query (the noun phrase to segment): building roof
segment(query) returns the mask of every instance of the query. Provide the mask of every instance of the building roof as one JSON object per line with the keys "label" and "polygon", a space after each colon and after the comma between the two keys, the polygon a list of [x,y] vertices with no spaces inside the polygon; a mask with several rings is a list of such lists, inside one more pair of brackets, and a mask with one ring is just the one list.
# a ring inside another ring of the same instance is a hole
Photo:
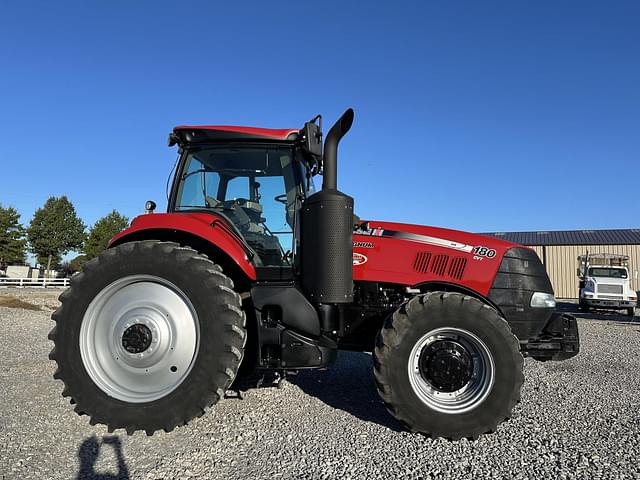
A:
{"label": "building roof", "polygon": [[559,245],[625,245],[636,244],[640,245],[640,229],[616,229],[612,230],[585,230],[563,231],[544,231],[522,232],[493,232],[482,234],[489,236],[528,246]]}

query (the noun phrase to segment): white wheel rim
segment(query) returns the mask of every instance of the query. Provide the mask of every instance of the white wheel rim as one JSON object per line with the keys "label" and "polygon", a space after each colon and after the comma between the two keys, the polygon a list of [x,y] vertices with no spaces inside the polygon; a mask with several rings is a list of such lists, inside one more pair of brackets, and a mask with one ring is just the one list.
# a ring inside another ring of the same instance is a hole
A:
{"label": "white wheel rim", "polygon": [[[411,387],[420,400],[430,408],[439,412],[449,414],[459,414],[468,412],[479,406],[487,397],[491,391],[495,380],[495,364],[492,355],[484,342],[474,334],[466,330],[452,327],[433,329],[421,337],[414,346],[411,352],[408,363],[408,373]],[[461,388],[452,392],[444,392],[439,390],[426,380],[420,370],[420,357],[424,349],[435,342],[443,340],[451,340],[462,344],[469,353],[473,360],[473,372],[470,380]]]}
{"label": "white wheel rim", "polygon": [[[177,388],[189,374],[195,360],[199,346],[199,323],[194,308],[184,293],[169,281],[151,275],[135,275],[122,278],[105,287],[93,300],[84,314],[79,339],[82,362],[89,376],[98,387],[109,396],[129,403],[145,403],[163,398]],[[150,334],[142,340],[131,332],[135,330]],[[132,338],[139,341],[137,350],[126,341]]]}

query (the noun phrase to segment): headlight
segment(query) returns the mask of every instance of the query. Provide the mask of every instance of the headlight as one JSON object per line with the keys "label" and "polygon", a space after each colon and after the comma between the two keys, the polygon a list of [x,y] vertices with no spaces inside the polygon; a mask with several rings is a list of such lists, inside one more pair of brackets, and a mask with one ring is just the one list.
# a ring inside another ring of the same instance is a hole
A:
{"label": "headlight", "polygon": [[550,293],[536,292],[532,295],[530,303],[531,307],[536,308],[556,308],[556,301],[554,295]]}
{"label": "headlight", "polygon": [[590,291],[594,291],[595,289],[595,285],[593,281],[587,281],[585,284],[585,285],[584,289]]}

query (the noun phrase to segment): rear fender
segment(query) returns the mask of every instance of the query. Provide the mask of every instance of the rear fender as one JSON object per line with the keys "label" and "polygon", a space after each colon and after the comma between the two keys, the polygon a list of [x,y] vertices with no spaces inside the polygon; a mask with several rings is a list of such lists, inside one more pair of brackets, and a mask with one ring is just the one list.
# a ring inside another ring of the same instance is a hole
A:
{"label": "rear fender", "polygon": [[[201,214],[153,213],[136,217],[129,228],[121,232],[111,239],[108,248],[132,241],[152,239],[177,242],[183,245],[187,245],[209,256],[223,267],[225,271],[233,277],[235,282],[245,280],[247,284],[256,280],[256,271],[240,241],[213,215]],[[240,274],[241,278],[236,277]]]}

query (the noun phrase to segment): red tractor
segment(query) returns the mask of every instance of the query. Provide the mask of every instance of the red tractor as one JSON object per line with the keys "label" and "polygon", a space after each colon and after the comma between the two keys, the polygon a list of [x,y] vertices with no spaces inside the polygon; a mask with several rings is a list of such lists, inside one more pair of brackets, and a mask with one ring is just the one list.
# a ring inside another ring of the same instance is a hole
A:
{"label": "red tractor", "polygon": [[[114,429],[154,431],[184,425],[224,397],[242,365],[243,370],[287,372],[330,365],[339,349],[372,352],[376,386],[390,413],[412,431],[453,439],[472,438],[493,430],[510,415],[520,396],[525,355],[540,360],[563,360],[578,354],[579,342],[576,318],[556,312],[553,290],[543,265],[533,250],[493,238],[447,229],[359,219],[353,213],[353,199],[337,190],[337,146],[352,124],[354,112],[349,108],[330,130],[323,145],[320,115],[300,129],[270,129],[224,126],[180,126],[169,135],[169,146],[178,145],[179,157],[166,213],[154,213],[154,202],[147,202],[146,214],[137,217],[129,228],[113,238],[107,250],[84,266],[61,296],[61,306],[53,315],[56,325],[49,338],[56,344],[50,356],[59,365],[54,377],[64,381],[64,392],[78,413]],[[322,190],[315,191],[313,176],[323,174]]]}

